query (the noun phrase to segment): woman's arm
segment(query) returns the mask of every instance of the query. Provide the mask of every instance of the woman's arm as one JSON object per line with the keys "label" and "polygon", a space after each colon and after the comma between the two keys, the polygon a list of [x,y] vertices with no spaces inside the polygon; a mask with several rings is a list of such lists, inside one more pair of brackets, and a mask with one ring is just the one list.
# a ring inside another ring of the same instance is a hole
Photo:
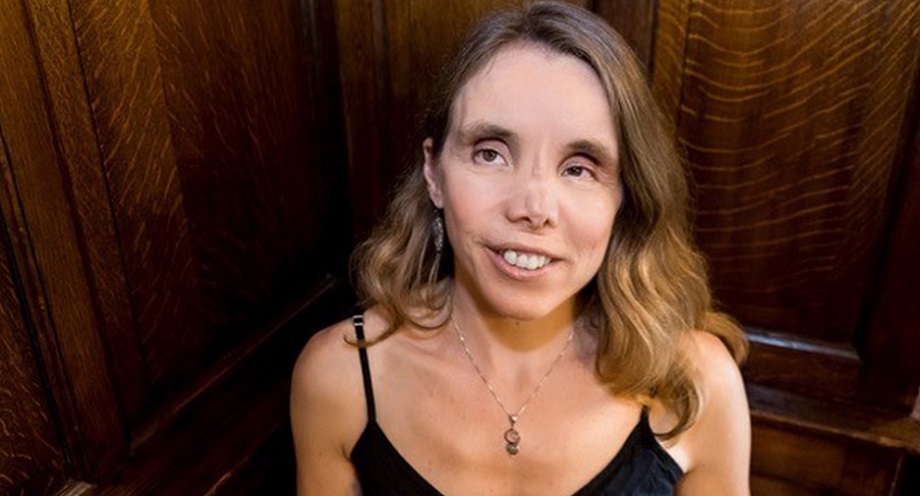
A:
{"label": "woman's arm", "polygon": [[690,465],[676,492],[682,496],[703,496],[707,495],[746,496],[750,494],[749,481],[751,438],[750,416],[743,382],[739,369],[727,350],[718,338],[706,332],[695,332],[688,354],[699,371],[697,379],[702,398],[700,413],[696,423],[684,434]]}
{"label": "woman's arm", "polygon": [[359,495],[361,491],[348,456],[366,422],[357,352],[342,339],[350,326],[346,321],[319,333],[310,340],[298,358],[292,377],[290,411],[296,462],[298,496]]}

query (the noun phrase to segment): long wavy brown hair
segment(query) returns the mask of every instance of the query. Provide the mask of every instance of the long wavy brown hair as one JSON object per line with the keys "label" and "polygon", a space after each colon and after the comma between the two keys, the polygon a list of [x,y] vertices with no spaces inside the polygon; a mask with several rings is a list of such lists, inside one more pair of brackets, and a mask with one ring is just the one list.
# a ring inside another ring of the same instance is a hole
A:
{"label": "long wavy brown hair", "polygon": [[[680,351],[680,342],[695,328],[720,337],[737,361],[743,360],[747,345],[743,332],[725,315],[714,311],[704,260],[692,242],[688,209],[689,193],[687,174],[646,83],[644,71],[623,39],[599,17],[578,7],[558,2],[538,2],[488,17],[474,28],[442,73],[426,115],[423,132],[433,140],[433,159],[440,155],[451,120],[452,103],[464,84],[498,52],[514,43],[533,43],[584,61],[596,72],[606,93],[620,151],[619,164],[625,198],[616,216],[606,256],[594,280],[580,293],[583,317],[595,327],[599,336],[595,373],[613,393],[643,400],[656,397],[678,416],[677,426],[660,436],[667,439],[687,430],[698,414],[701,396],[693,381],[693,366]],[[421,162],[417,164],[402,178],[383,221],[368,240],[358,247],[353,260],[358,291],[364,305],[378,307],[390,325],[377,341],[387,338],[406,324],[430,330],[444,324],[419,317],[419,308],[446,319],[453,266],[449,245],[440,254],[434,249],[432,223],[437,213],[429,201]]]}

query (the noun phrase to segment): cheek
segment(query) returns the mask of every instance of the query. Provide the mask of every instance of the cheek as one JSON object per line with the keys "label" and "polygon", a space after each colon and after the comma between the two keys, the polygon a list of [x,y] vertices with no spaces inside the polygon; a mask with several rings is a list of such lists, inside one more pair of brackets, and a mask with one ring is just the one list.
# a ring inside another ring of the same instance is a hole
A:
{"label": "cheek", "polygon": [[477,224],[489,216],[483,206],[482,200],[470,194],[468,189],[460,188],[453,190],[447,187],[444,191],[444,212],[448,238],[456,249],[468,238],[469,234],[477,230]]}
{"label": "cheek", "polygon": [[589,252],[594,257],[601,258],[606,253],[612,231],[609,224],[605,224],[609,220],[601,218],[597,219],[597,223],[591,224],[585,223],[576,239],[582,239],[584,251]]}
{"label": "cheek", "polygon": [[443,183],[443,193],[445,213],[448,223],[459,232],[475,230],[477,224],[482,223],[495,216],[497,211],[496,200],[499,196],[493,185],[488,182],[477,181],[461,174],[447,174]]}
{"label": "cheek", "polygon": [[602,207],[597,205],[592,209],[584,208],[576,220],[572,221],[571,242],[575,244],[575,249],[581,252],[585,260],[587,260],[593,271],[599,270],[607,253],[608,247],[613,230],[613,226],[618,204],[608,204]]}
{"label": "cheek", "polygon": [[617,191],[612,195],[608,192],[597,196],[592,199],[582,198],[575,210],[573,221],[581,235],[595,243],[600,242],[606,243],[612,232],[615,218],[621,203],[620,195]]}

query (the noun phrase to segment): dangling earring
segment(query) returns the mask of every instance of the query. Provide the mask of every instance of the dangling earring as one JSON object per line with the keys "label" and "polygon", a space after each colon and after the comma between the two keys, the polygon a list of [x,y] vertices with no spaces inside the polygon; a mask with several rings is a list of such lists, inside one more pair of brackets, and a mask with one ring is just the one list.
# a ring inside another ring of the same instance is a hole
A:
{"label": "dangling earring", "polygon": [[442,253],[444,245],[444,239],[445,235],[444,222],[442,216],[442,211],[439,209],[435,209],[435,216],[432,222],[432,239],[435,249],[434,260],[429,268],[427,284],[430,286],[434,285],[437,281],[440,270],[440,265]]}
{"label": "dangling earring", "polygon": [[440,255],[443,250],[445,233],[444,230],[444,224],[442,216],[442,212],[440,209],[436,209],[436,214],[432,224],[433,234],[433,240],[437,254]]}

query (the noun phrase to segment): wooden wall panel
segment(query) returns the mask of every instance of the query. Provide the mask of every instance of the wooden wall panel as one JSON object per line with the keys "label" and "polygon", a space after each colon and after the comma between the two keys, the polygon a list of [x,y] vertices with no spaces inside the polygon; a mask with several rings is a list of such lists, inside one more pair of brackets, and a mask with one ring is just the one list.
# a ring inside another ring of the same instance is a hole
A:
{"label": "wooden wall panel", "polygon": [[[754,480],[769,480],[776,484],[783,481],[790,486],[797,488],[805,494],[826,494],[828,486],[833,487],[840,478],[846,462],[846,454],[844,448],[837,444],[825,439],[805,437],[785,431],[759,425],[755,425],[752,432],[752,463]],[[752,490],[753,494],[788,494],[784,491],[772,493],[767,491],[758,482]]]}
{"label": "wooden wall panel", "polygon": [[97,309],[99,330],[112,356],[119,358],[109,362],[113,368],[112,381],[118,385],[120,406],[131,416],[142,407],[147,391],[144,368],[139,346],[133,331],[133,314],[129,298],[121,250],[117,242],[116,226],[112,222],[108,188],[95,135],[94,123],[83,77],[83,71],[67,2],[26,2],[32,24],[36,56],[47,63],[41,65],[51,114],[50,124],[59,143],[60,163],[72,198],[71,211],[83,241],[85,264],[91,273],[93,297]]}
{"label": "wooden wall panel", "polygon": [[607,21],[629,44],[650,75],[654,65],[655,27],[657,20],[658,0],[606,0],[590,3],[590,9]]}
{"label": "wooden wall panel", "polygon": [[[854,69],[873,75],[865,92],[857,98],[863,100],[861,135],[853,156],[854,172],[852,180],[853,187],[846,204],[847,212],[844,236],[839,243],[852,248],[840,251],[842,260],[846,264],[839,277],[844,281],[865,279],[866,283],[850,285],[837,284],[831,297],[838,304],[859,306],[860,312],[856,319],[857,339],[862,338],[861,333],[869,330],[864,316],[876,302],[874,295],[878,289],[874,283],[883,268],[884,251],[908,240],[887,239],[884,231],[895,218],[892,210],[908,199],[899,195],[899,179],[909,177],[910,162],[907,154],[915,147],[918,105],[916,93],[920,87],[920,3],[913,0],[890,0],[886,2],[871,2],[872,8],[868,13],[867,63]],[[915,386],[920,386],[920,376],[916,376]],[[900,333],[905,334],[908,328],[902,326]],[[904,301],[899,307],[911,306]]]}
{"label": "wooden wall panel", "polygon": [[4,191],[10,198],[4,213],[11,235],[10,242],[22,282],[23,302],[34,326],[35,337],[60,419],[58,425],[71,462],[80,475],[91,477],[113,468],[128,446],[121,432],[120,405],[109,371],[106,344],[100,330],[104,325],[97,299],[96,280],[90,273],[97,255],[89,255],[82,223],[86,220],[74,212],[82,194],[74,192],[73,186],[84,184],[71,174],[74,167],[89,167],[93,164],[71,163],[67,141],[59,133],[67,118],[59,114],[50,92],[56,72],[44,70],[41,44],[36,43],[33,11],[23,2],[3,1],[0,6],[5,15],[0,16],[0,119],[8,160]]}
{"label": "wooden wall panel", "polygon": [[[293,481],[293,474],[284,472],[285,465],[273,466],[285,453],[265,452],[278,444],[277,438],[289,431],[289,410],[290,373],[296,358],[312,331],[319,330],[341,319],[353,302],[346,285],[333,276],[322,280],[296,304],[282,312],[236,351],[224,357],[199,378],[186,385],[188,392],[182,405],[162,404],[151,416],[159,421],[147,426],[134,440],[137,448],[121,469],[100,482],[92,496],[158,495],[239,494],[292,494],[292,490],[276,492],[267,489]],[[271,481],[270,476],[287,477],[286,481]],[[243,480],[244,473],[250,473],[254,480]],[[240,487],[241,492],[233,493],[234,487]]]}
{"label": "wooden wall panel", "polygon": [[654,35],[651,88],[670,127],[675,128],[679,120],[684,66],[690,10],[690,2],[683,0],[658,0],[657,21]]}
{"label": "wooden wall panel", "polygon": [[[165,96],[184,205],[197,260],[204,316],[208,327],[218,328],[246,320],[262,310],[257,307],[280,296],[278,286],[297,285],[295,275],[309,270],[308,258],[316,254],[323,241],[314,235],[322,226],[320,195],[308,194],[319,181],[318,167],[306,167],[317,162],[319,143],[312,138],[312,110],[306,101],[305,68],[299,63],[302,51],[299,2],[254,3],[250,2],[192,2],[176,1],[151,4],[165,86]],[[169,335],[159,335],[153,349],[168,347]]]}
{"label": "wooden wall panel", "polygon": [[[0,165],[3,221],[2,268],[17,273],[22,309],[7,304],[12,293],[1,293],[4,317],[21,319],[11,342],[3,328],[3,345],[17,359],[2,363],[21,375],[45,369],[16,391],[18,400],[35,403],[22,414],[39,412],[41,394],[48,394],[44,420],[54,420],[62,440],[36,437],[42,417],[27,425],[18,417],[3,419],[18,447],[24,437],[38,441],[31,462],[0,448],[0,483],[30,479],[29,494],[80,494],[95,485],[94,494],[151,494],[160,486],[184,494],[237,467],[287,425],[287,379],[296,354],[313,331],[341,317],[348,302],[343,281],[351,236],[337,80],[334,11],[328,3],[293,0],[281,2],[40,2],[10,0],[0,4],[0,134],[4,148]],[[33,337],[36,355],[21,346]],[[201,455],[206,466],[186,462]],[[41,390],[38,377],[47,378],[48,390]],[[13,392],[4,379],[0,381],[0,390]],[[229,443],[239,449],[220,450]]]}
{"label": "wooden wall panel", "polygon": [[[917,123],[917,89],[920,85],[920,3],[898,0],[879,2],[849,0],[796,2],[660,0],[655,40],[653,90],[672,122],[696,182],[696,235],[710,262],[717,299],[749,329],[755,345],[747,376],[756,382],[808,394],[879,402],[905,410],[912,404],[920,378],[907,372],[913,360],[892,351],[913,349],[911,318],[871,325],[890,315],[908,315],[912,305],[896,298],[878,296],[879,287],[904,286],[911,272],[883,273],[887,253],[906,253],[912,249],[905,184]],[[903,219],[895,226],[892,215],[900,212]]]}
{"label": "wooden wall panel", "polygon": [[348,2],[336,2],[336,36],[340,60],[339,73],[342,95],[342,107],[348,159],[348,188],[355,238],[363,238],[368,235],[384,205],[383,199],[390,185],[396,165],[389,150],[389,142],[384,136],[388,114],[386,104],[386,85],[387,71],[384,61],[385,42],[380,0],[352,0]]}
{"label": "wooden wall panel", "polygon": [[[916,2],[837,1],[773,2],[752,0],[743,2],[689,1],[680,9],[664,1],[659,17],[673,19],[672,11],[688,12],[679,97],[667,96],[662,100],[680,103],[674,118],[697,184],[696,237],[710,260],[717,297],[746,325],[847,344],[854,339],[883,225],[892,172],[899,166],[895,159],[916,66],[918,10]],[[675,89],[670,79],[676,66],[671,61],[667,71],[658,87],[668,92]]]}
{"label": "wooden wall panel", "polygon": [[754,426],[752,434],[752,496],[845,495],[849,496],[893,494],[900,472],[902,455],[873,445],[845,442],[801,432],[792,432],[767,425],[760,424]]}
{"label": "wooden wall panel", "polygon": [[[21,282],[16,272],[4,215],[0,216],[0,494],[49,495],[66,480],[64,473],[64,452],[54,424],[54,419],[45,380],[39,367],[36,352],[24,312],[25,308],[21,299]],[[4,176],[0,184],[8,184],[9,167],[0,127],[0,175]],[[5,189],[0,188],[0,215],[9,211],[12,198]]]}
{"label": "wooden wall panel", "polygon": [[311,64],[302,23],[305,18],[300,2],[200,2],[88,2],[74,6],[74,17],[106,173],[137,322],[136,335],[141,347],[154,404],[169,397],[311,287],[327,268],[314,263],[334,253],[342,241],[322,235],[329,226],[348,222],[327,204],[334,193],[324,191],[322,142],[310,79]]}
{"label": "wooden wall panel", "polygon": [[[910,127],[904,135],[913,136],[913,143],[903,146],[901,158],[904,164],[902,172],[893,177],[894,192],[882,265],[877,272],[878,285],[872,296],[873,302],[867,328],[867,360],[872,368],[887,370],[881,380],[915,397],[920,379],[920,362],[917,357],[920,346],[920,305],[916,304],[920,296],[920,190],[920,63],[914,62],[917,72],[914,87],[912,114],[907,121]],[[916,60],[920,60],[920,42],[914,48]],[[910,398],[904,401],[910,405]]]}
{"label": "wooden wall panel", "polygon": [[[89,1],[73,4],[73,13],[78,45],[84,65],[87,88],[97,129],[98,142],[108,183],[128,280],[136,324],[136,334],[143,351],[150,382],[157,383],[169,374],[170,357],[184,357],[186,363],[195,362],[188,353],[201,352],[209,340],[203,329],[201,296],[195,284],[196,266],[188,222],[184,206],[177,160],[170,131],[164,89],[163,70],[157,53],[156,34],[146,2],[126,1]],[[155,346],[158,339],[171,342],[169,349]]]}
{"label": "wooden wall panel", "polygon": [[877,404],[848,401],[830,401],[817,395],[808,396],[761,386],[748,381],[747,390],[752,413],[753,435],[752,476],[760,483],[767,481],[766,487],[775,487],[775,493],[762,490],[757,494],[800,494],[785,490],[794,487],[809,490],[804,494],[912,495],[912,492],[896,492],[897,486],[905,480],[909,483],[911,475],[903,469],[920,453],[920,422],[894,410],[882,408]]}

